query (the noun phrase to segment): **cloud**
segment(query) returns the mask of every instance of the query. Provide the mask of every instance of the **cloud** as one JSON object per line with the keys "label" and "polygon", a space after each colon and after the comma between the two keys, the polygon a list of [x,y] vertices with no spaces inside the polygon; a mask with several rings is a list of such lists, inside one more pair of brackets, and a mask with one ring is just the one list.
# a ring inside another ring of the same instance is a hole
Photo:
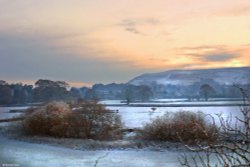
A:
{"label": "cloud", "polygon": [[119,25],[123,27],[126,31],[136,34],[141,34],[141,33],[136,27],[138,23],[134,20],[126,19],[122,21]]}
{"label": "cloud", "polygon": [[215,45],[211,46],[207,45],[201,45],[203,46],[187,47],[175,48],[175,53],[180,57],[187,57],[193,61],[195,65],[196,64],[215,63],[220,62],[228,62],[232,60],[240,57],[242,53],[242,49],[240,49],[240,47],[235,48],[223,45]]}
{"label": "cloud", "polygon": [[203,55],[201,56],[203,60],[213,62],[221,62],[230,60],[234,58],[236,58],[239,56],[234,54],[228,53],[217,53],[213,54]]}
{"label": "cloud", "polygon": [[[87,82],[91,83],[102,82],[106,83],[116,81],[124,82],[128,80],[133,76],[142,72],[143,70],[133,66],[133,62],[129,62],[118,58],[113,58],[101,57],[84,45],[81,45],[81,53],[74,52],[74,46],[64,46],[60,45],[60,41],[61,37],[67,38],[66,34],[58,35],[32,34],[27,33],[25,34],[14,34],[16,33],[9,34],[6,32],[0,32],[0,75],[2,80],[36,80],[40,78],[44,78],[56,80],[65,80],[69,82]],[[126,66],[132,67],[127,70]]]}
{"label": "cloud", "polygon": [[123,22],[120,23],[121,26],[128,27],[132,27],[136,26],[136,21],[134,20],[129,19],[125,19],[121,21]]}
{"label": "cloud", "polygon": [[121,26],[125,29],[123,30],[125,30],[134,34],[138,34],[142,35],[144,34],[141,29],[140,29],[137,27],[148,25],[154,26],[160,24],[161,22],[161,21],[155,18],[145,18],[141,19],[126,19],[122,20],[120,24],[118,25]]}
{"label": "cloud", "polygon": [[128,27],[124,29],[127,31],[135,34],[143,34],[141,32],[134,27]]}

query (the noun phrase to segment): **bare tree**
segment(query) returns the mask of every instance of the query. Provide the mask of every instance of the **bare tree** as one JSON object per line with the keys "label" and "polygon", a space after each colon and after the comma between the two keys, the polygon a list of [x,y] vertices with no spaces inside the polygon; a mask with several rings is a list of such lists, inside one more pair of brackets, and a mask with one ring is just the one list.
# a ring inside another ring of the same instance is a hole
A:
{"label": "bare tree", "polygon": [[199,94],[204,97],[205,101],[208,101],[208,99],[211,95],[215,94],[215,92],[214,88],[207,84],[202,84],[204,85],[201,85],[200,89]]}
{"label": "bare tree", "polygon": [[199,166],[206,167],[218,166],[231,167],[249,167],[250,165],[250,105],[250,100],[247,94],[242,88],[238,87],[242,95],[244,103],[240,109],[241,117],[235,117],[233,121],[232,117],[229,119],[224,119],[221,115],[217,115],[220,122],[220,140],[216,143],[212,143],[204,146],[197,143],[196,147],[185,146],[190,150],[196,153],[190,157],[186,155],[181,156],[179,160],[182,166],[191,167],[201,167]]}

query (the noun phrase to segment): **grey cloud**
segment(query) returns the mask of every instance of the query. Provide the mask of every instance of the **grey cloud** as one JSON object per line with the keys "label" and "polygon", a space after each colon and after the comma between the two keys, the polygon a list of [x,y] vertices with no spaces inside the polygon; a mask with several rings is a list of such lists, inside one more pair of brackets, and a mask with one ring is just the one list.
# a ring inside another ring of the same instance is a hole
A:
{"label": "grey cloud", "polygon": [[135,20],[126,19],[124,20],[119,24],[125,27],[133,27],[137,25],[135,24],[137,24]]}
{"label": "grey cloud", "polygon": [[142,32],[139,32],[136,28],[132,27],[127,27],[125,30],[135,34],[140,34]]}
{"label": "grey cloud", "polygon": [[[188,47],[176,48],[175,50],[177,53],[177,55],[182,56],[184,55],[189,57],[190,58],[202,61],[215,62],[221,62],[230,60],[236,58],[240,56],[240,54],[239,50],[233,50],[228,48],[228,46],[222,45],[218,45],[210,46],[206,45],[202,45],[200,46],[192,47]],[[187,52],[188,50],[188,54]]]}
{"label": "grey cloud", "polygon": [[234,58],[239,57],[237,55],[229,53],[216,53],[218,54],[213,54],[203,55],[202,58],[207,61],[216,62],[220,62],[230,60]]}
{"label": "grey cloud", "polygon": [[136,28],[137,24],[136,21],[127,19],[126,19],[122,21],[120,25],[127,31],[135,34],[140,34],[141,32]]}
{"label": "grey cloud", "polygon": [[126,19],[122,20],[122,21],[119,25],[123,27],[124,29],[125,30],[132,33],[136,34],[140,34],[143,35],[143,34],[138,28],[139,25],[155,25],[160,24],[160,21],[158,19],[154,18],[146,18],[142,19]]}
{"label": "grey cloud", "polygon": [[[7,80],[35,80],[41,78],[45,78],[57,80],[65,80],[71,82],[79,81],[84,82],[89,82],[93,83],[98,82],[104,82],[104,83],[116,81],[121,82],[125,82],[135,75],[143,72],[143,69],[139,69],[131,64],[130,62],[114,59],[106,59],[94,58],[96,57],[95,53],[90,52],[87,47],[82,46],[82,50],[86,50],[81,56],[71,52],[65,52],[63,47],[53,45],[52,38],[48,36],[36,34],[37,35],[21,34],[8,34],[5,32],[0,32],[0,79]],[[129,66],[132,68],[125,68]]]}

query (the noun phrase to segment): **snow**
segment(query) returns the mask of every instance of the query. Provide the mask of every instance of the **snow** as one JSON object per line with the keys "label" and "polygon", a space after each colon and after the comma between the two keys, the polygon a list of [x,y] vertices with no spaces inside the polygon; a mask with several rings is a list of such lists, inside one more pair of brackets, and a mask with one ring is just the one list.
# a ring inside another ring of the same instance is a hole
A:
{"label": "snow", "polygon": [[249,76],[250,72],[250,67],[245,67],[247,68],[229,68],[215,69],[193,70],[175,70],[156,73],[146,74],[141,75],[129,81],[130,84],[141,85],[139,84],[152,83],[156,83],[165,85],[169,84],[176,85],[189,85],[202,80],[200,79],[210,79],[215,81],[222,85],[226,84],[227,85],[231,85],[239,83],[242,84],[249,84],[250,80],[248,76]]}
{"label": "snow", "polygon": [[98,103],[103,104],[110,104],[108,105],[115,104],[123,104],[121,101],[123,100],[103,100]]}
{"label": "snow", "polygon": [[161,167],[168,166],[175,167],[179,166],[178,158],[182,153],[186,153],[190,155],[194,154],[190,152],[168,151],[147,151],[143,150],[139,151],[134,150],[116,151],[118,150],[100,151],[83,151],[57,147],[40,144],[33,144],[19,141],[11,140],[5,138],[0,136],[0,164],[15,164],[19,166],[32,167],[43,167],[47,166],[52,167],[88,167],[92,166],[123,167],[131,167],[135,166],[146,167]]}
{"label": "snow", "polygon": [[[205,114],[210,114],[215,117],[217,117],[216,114],[220,114],[224,118],[228,118],[231,114],[233,119],[237,116],[240,117],[240,108],[237,106],[220,106],[198,107],[154,107],[157,109],[154,111],[152,111],[151,107],[142,107],[120,106],[108,106],[107,108],[114,111],[118,111],[118,114],[120,114],[125,127],[132,128],[136,128],[141,127],[146,123],[151,122],[149,121],[159,116],[161,116],[168,112],[188,111],[197,112],[202,112]],[[19,115],[19,113],[8,113],[8,110],[15,109],[23,109],[28,107],[0,107],[0,117],[1,119],[8,118]],[[206,102],[211,104],[222,103],[220,102]],[[180,103],[178,102],[173,102],[173,104],[175,104]],[[215,123],[219,124],[219,120],[215,120],[218,121]],[[112,101],[108,101],[109,104],[114,101]],[[118,101],[115,101],[116,102],[118,103]]]}
{"label": "snow", "polygon": [[[226,105],[238,104],[242,104],[242,101],[227,101],[232,99],[224,99],[225,101],[216,101],[217,99],[212,99],[215,101],[200,102],[186,102],[180,101],[184,99],[162,99],[156,102],[146,103],[133,103],[136,104],[142,104],[142,106],[107,106],[107,108],[113,111],[117,111],[121,115],[121,119],[125,127],[130,128],[140,128],[147,123],[151,122],[154,119],[158,117],[163,115],[168,112],[172,113],[182,111],[201,112],[205,114],[208,122],[212,123],[213,119],[209,116],[213,116],[216,126],[222,126],[218,115],[225,120],[230,120],[230,122],[233,127],[237,124],[239,128],[242,124],[236,121],[236,117],[241,118],[243,117],[240,111],[240,107],[238,105],[232,106],[228,106]],[[151,106],[143,107],[143,104],[152,105],[167,105],[172,104],[179,105],[177,104],[186,105],[194,105],[198,104],[209,105],[224,105],[222,106],[198,106],[194,107],[188,106],[190,107],[153,107],[157,109],[153,112]],[[109,105],[113,102],[109,101]]]}
{"label": "snow", "polygon": [[[130,105],[148,105],[146,106],[151,105],[165,105],[167,108],[167,105],[179,105],[183,106],[194,105],[199,105],[203,106],[208,105],[215,105],[213,106],[220,105],[237,105],[244,104],[244,102],[242,101],[202,101],[204,102],[194,101],[191,102],[187,101],[181,101],[175,102],[176,101],[172,102],[148,102],[146,103],[142,102],[130,103]],[[114,104],[110,104],[108,105],[112,105]]]}
{"label": "snow", "polygon": [[[166,167],[164,166],[179,167],[180,165],[178,159],[181,155],[186,154],[189,160],[194,153],[193,152],[183,151],[174,151],[170,150],[158,151],[136,150],[114,150],[92,151],[83,151],[53,146],[49,146],[44,144],[35,144],[24,142],[7,139],[0,136],[0,165],[6,164],[10,164],[18,166],[33,167],[43,167],[47,166],[58,167],[89,167],[93,166],[122,167],[131,167],[135,166],[146,167]],[[205,158],[205,154],[201,154],[204,158]],[[211,159],[211,164],[215,160]]]}
{"label": "snow", "polygon": [[19,114],[21,113],[11,113],[8,111],[13,110],[19,110],[20,108],[20,110],[29,108],[31,106],[25,106],[21,107],[0,107],[0,119],[11,118],[15,116],[21,115]]}
{"label": "snow", "polygon": [[[159,116],[161,116],[168,112],[188,111],[197,112],[202,112],[205,114],[210,114],[215,117],[217,117],[216,114],[221,114],[222,117],[225,118],[229,117],[231,113],[233,118],[237,116],[240,116],[240,108],[237,106],[233,107],[231,106],[227,106],[207,107],[156,107],[156,109],[153,113],[151,107],[130,107],[126,106],[122,107],[115,107],[109,106],[108,109],[113,110],[118,110],[118,111],[122,118],[122,120],[125,126],[131,128],[136,128],[141,127],[146,123],[151,122],[149,121]],[[216,120],[216,123],[219,124],[219,120]]]}
{"label": "snow", "polygon": [[[63,148],[41,144],[34,144],[18,141],[7,139],[0,135],[0,166],[3,164],[14,164],[27,167],[42,167],[46,166],[61,167],[87,167],[91,166],[126,167],[131,167],[135,166],[146,167],[170,166],[172,167],[179,166],[178,157],[185,152],[168,150],[163,151],[135,150],[114,150],[92,151],[83,151],[66,148]],[[210,114],[213,116],[220,113],[225,118],[232,114],[232,117],[239,116],[240,110],[238,106],[233,107],[229,106],[203,107],[156,107],[156,111],[152,111],[151,107],[140,107],[118,106],[114,107],[110,106],[107,108],[113,110],[118,110],[126,127],[135,128],[141,127],[152,119],[163,115],[167,112],[190,111],[197,112],[201,111],[206,114]],[[26,107],[0,107],[0,118],[15,116],[17,113],[7,113],[11,109],[23,109]],[[194,153],[186,152],[189,156]]]}
{"label": "snow", "polygon": [[[149,105],[179,105],[177,104],[186,105],[223,105],[228,105],[239,104],[243,104],[243,103],[242,99],[222,98],[212,98],[208,100],[210,101],[188,101],[188,99],[182,98],[178,99],[153,99],[152,101],[148,102],[141,102],[131,103],[129,104],[134,104],[139,105],[137,104],[144,105],[142,104]],[[122,103],[122,100],[103,100],[99,102],[100,104],[109,105],[114,105],[125,104],[125,102]]]}
{"label": "snow", "polygon": [[188,99],[181,98],[179,99],[156,99],[152,101],[159,102],[169,102],[182,101],[187,101]]}

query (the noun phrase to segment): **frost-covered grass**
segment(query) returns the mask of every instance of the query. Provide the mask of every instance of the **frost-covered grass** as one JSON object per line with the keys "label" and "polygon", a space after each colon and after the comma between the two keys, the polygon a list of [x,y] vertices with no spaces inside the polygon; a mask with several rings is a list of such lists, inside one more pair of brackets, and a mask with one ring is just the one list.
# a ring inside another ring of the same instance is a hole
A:
{"label": "frost-covered grass", "polygon": [[[85,151],[66,148],[58,147],[42,144],[34,144],[13,140],[5,139],[0,136],[0,163],[13,163],[21,165],[19,166],[32,167],[43,167],[47,166],[58,167],[66,166],[75,167],[85,167],[94,166],[98,162],[96,166],[119,167],[141,166],[145,167],[160,166],[172,166],[170,167],[180,166],[178,160],[179,155],[184,152],[175,151],[167,150],[162,151],[154,150],[104,150],[96,151],[85,150]],[[187,152],[188,154],[192,154],[191,152]]]}
{"label": "frost-covered grass", "polygon": [[[152,107],[136,107],[124,106],[118,107],[108,106],[107,108],[111,110],[117,110],[120,115],[125,127],[132,128],[136,128],[141,127],[145,124],[149,122],[153,119],[157,117],[162,116],[166,113],[169,112],[173,113],[181,111],[201,112],[207,115],[208,114],[216,118],[216,114],[221,114],[221,116],[225,119],[231,115],[232,115],[233,118],[237,116],[240,116],[240,108],[237,106],[221,106],[211,107],[213,106],[207,107],[156,107],[155,111],[152,111]],[[217,125],[221,124],[220,123],[218,119],[215,119]]]}
{"label": "frost-covered grass", "polygon": [[[181,98],[183,99],[153,99],[147,102],[138,102],[140,101],[130,103],[131,105],[135,104],[133,105],[187,105],[185,106],[192,105],[228,105],[243,104],[243,102],[241,98],[211,98],[207,101],[205,101],[202,99],[198,101],[196,99],[191,101],[187,100],[189,99]],[[99,102],[100,104],[109,105],[125,105],[127,101],[123,100],[103,100]]]}
{"label": "frost-covered grass", "polygon": [[[107,109],[109,109],[113,111],[118,111],[120,116],[125,127],[132,128],[136,128],[141,127],[146,123],[150,122],[150,120],[155,118],[158,116],[162,116],[167,112],[189,111],[196,112],[202,112],[205,114],[210,114],[216,118],[216,114],[223,114],[221,115],[224,119],[225,118],[229,117],[231,113],[233,118],[240,115],[240,108],[237,106],[220,106],[198,107],[156,107],[156,109],[153,113],[151,107],[142,107],[120,106],[108,106]],[[21,115],[18,113],[9,113],[9,110],[14,109],[23,109],[23,107],[14,107],[16,108],[11,107],[5,108],[7,107],[0,107],[0,118],[4,119],[5,118],[10,118],[14,116]],[[215,120],[218,121],[215,123],[219,124],[219,120]]]}
{"label": "frost-covered grass", "polygon": [[[181,143],[146,141],[144,141],[134,138],[124,138],[123,140],[107,141],[86,140],[69,138],[57,138],[51,137],[12,135],[7,131],[10,138],[27,142],[20,142],[15,140],[3,139],[0,134],[0,161],[10,160],[10,162],[17,162],[24,166],[94,166],[96,162],[100,157],[105,157],[98,162],[98,166],[167,166],[179,166],[177,157],[182,153],[193,154],[190,152],[185,152],[184,147],[179,144]],[[136,128],[141,127],[158,116],[162,116],[167,112],[175,113],[181,111],[190,111],[197,112],[201,111],[205,114],[211,114],[212,116],[216,116],[216,114],[222,114],[222,118],[227,118],[231,113],[233,117],[238,116],[240,108],[236,106],[232,107],[223,106],[209,107],[156,107],[153,111],[152,107],[131,107],[127,106],[121,107],[113,107],[109,106],[108,109],[113,110],[118,110],[118,113],[126,127],[131,128]],[[0,118],[6,114],[7,110],[0,108]],[[40,143],[38,144],[31,144],[29,143]],[[32,157],[32,161],[30,161],[30,157]]]}
{"label": "frost-covered grass", "polygon": [[128,133],[124,134],[123,139],[102,141],[104,140],[83,139],[71,138],[62,138],[47,136],[41,136],[37,135],[29,136],[20,133],[20,128],[18,128],[18,123],[16,124],[9,124],[9,126],[3,126],[0,123],[0,140],[3,135],[10,140],[14,139],[15,140],[31,143],[43,144],[67,148],[86,151],[87,150],[137,150],[160,151],[169,150],[178,151],[176,150],[182,151],[186,148],[180,143],[165,142],[155,141],[147,141],[139,139],[136,135],[136,132]]}
{"label": "frost-covered grass", "polygon": [[0,107],[0,119],[6,119],[11,118],[15,116],[18,116],[22,113],[10,113],[10,110],[21,110],[29,108],[29,106],[24,106],[22,107]]}

